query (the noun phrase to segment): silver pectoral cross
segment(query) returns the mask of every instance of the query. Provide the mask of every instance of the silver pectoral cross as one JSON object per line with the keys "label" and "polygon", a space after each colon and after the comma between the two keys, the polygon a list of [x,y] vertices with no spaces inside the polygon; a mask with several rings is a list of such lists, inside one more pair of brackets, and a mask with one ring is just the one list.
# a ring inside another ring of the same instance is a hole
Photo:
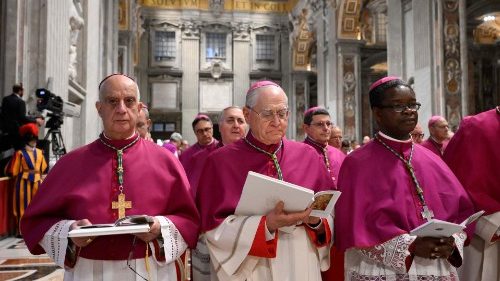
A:
{"label": "silver pectoral cross", "polygon": [[434,216],[433,212],[426,206],[423,206],[423,211],[421,213],[423,218],[427,220],[428,221],[430,221]]}

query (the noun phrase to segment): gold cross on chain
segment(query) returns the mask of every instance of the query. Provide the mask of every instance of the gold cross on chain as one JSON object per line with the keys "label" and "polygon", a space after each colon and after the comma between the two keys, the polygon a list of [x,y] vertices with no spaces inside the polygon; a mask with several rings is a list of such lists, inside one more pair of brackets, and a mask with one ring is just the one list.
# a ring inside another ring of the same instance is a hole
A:
{"label": "gold cross on chain", "polygon": [[112,204],[112,209],[118,209],[118,218],[124,218],[125,216],[125,209],[129,209],[132,208],[132,202],[130,201],[125,201],[125,194],[121,193],[118,196],[118,201],[113,201]]}

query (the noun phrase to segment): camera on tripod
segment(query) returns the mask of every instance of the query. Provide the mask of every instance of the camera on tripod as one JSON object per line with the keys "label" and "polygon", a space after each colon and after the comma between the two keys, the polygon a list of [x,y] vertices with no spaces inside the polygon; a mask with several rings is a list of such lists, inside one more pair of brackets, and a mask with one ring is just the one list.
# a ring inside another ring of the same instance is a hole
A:
{"label": "camera on tripod", "polygon": [[50,118],[46,124],[46,128],[53,129],[60,128],[63,122],[63,115],[64,117],[63,108],[63,102],[62,98],[58,96],[43,88],[41,88],[36,90],[36,97],[38,98],[37,103],[37,110],[41,112],[45,110],[51,111],[46,115]]}
{"label": "camera on tripod", "polygon": [[48,90],[44,88],[40,88],[36,90],[36,97],[38,98],[37,105],[37,110],[41,112],[44,110],[50,111],[47,115],[52,118],[47,122],[46,127],[50,129],[60,128],[63,122],[63,116],[75,117],[79,117],[80,113],[80,106],[76,104],[72,103],[68,101],[64,101],[61,97],[56,95]]}
{"label": "camera on tripod", "polygon": [[[37,110],[41,112],[45,110],[49,111],[46,116],[50,117],[46,124],[46,126],[49,130],[44,138],[45,144],[50,143],[54,155],[57,159],[66,153],[66,150],[60,129],[63,122],[63,116],[76,117],[80,116],[80,106],[71,102],[65,101],[59,96],[58,96],[43,87],[36,90],[37,104]],[[48,146],[43,149],[48,154]],[[47,154],[46,159],[50,159]],[[46,142],[50,139],[50,142]]]}

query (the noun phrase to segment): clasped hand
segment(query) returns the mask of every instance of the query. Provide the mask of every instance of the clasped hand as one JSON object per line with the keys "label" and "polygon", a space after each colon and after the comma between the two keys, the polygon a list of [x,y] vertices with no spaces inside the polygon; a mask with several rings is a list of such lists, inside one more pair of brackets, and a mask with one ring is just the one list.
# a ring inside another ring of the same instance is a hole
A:
{"label": "clasped hand", "polygon": [[310,207],[305,210],[300,212],[294,212],[288,213],[284,211],[284,202],[280,200],[276,205],[274,209],[266,215],[266,223],[268,230],[272,233],[278,229],[282,227],[295,225],[301,222],[312,224],[317,224],[320,222],[320,218],[314,217],[309,216],[312,210]]}
{"label": "clasped hand", "polygon": [[[159,222],[157,218],[153,216],[154,222],[150,224],[150,231],[146,233],[141,233],[133,234],[140,239],[146,243],[155,239],[160,235],[161,231],[161,227]],[[82,247],[88,246],[96,237],[71,237],[71,241],[77,246]],[[92,225],[92,223],[87,219],[84,219],[73,222],[70,227],[70,231],[83,226]]]}
{"label": "clasped hand", "polygon": [[439,258],[448,259],[453,253],[455,247],[454,238],[452,237],[445,237],[441,238],[431,237],[417,237],[414,242],[415,250],[415,256],[417,256],[431,259],[435,259]]}

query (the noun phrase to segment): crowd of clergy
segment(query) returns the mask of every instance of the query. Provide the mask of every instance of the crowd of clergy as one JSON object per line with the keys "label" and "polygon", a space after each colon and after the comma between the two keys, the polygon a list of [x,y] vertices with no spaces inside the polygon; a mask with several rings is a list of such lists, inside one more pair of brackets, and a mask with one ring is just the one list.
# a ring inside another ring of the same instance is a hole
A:
{"label": "crowd of clergy", "polygon": [[[427,122],[430,135],[426,140],[417,118],[421,106],[412,87],[398,77],[388,76],[373,83],[369,90],[370,106],[379,131],[371,138],[366,136],[359,147],[344,146],[341,129],[333,124],[328,109],[313,107],[305,111],[303,119],[304,140],[290,140],[285,137],[290,113],[287,93],[273,81],[259,81],[251,85],[245,94],[245,107],[230,106],[221,112],[218,120],[221,140],[213,138],[213,122],[207,115],[198,114],[191,123],[197,142],[179,154],[176,148],[183,146],[180,135],[171,137],[174,149],[154,144],[147,132],[151,124],[135,80],[122,74],[112,74],[101,81],[96,108],[105,128],[97,140],[64,155],[50,171],[24,213],[20,223],[21,234],[33,255],[45,253],[65,270],[65,280],[180,280],[209,281],[221,280],[330,281],[337,280],[370,281],[386,280],[397,281],[500,281],[500,172],[497,167],[500,160],[500,107],[463,119],[453,137],[445,118],[435,115]],[[291,211],[283,201],[275,198],[258,198],[269,201],[270,209],[250,215],[235,213],[249,171],[268,176],[318,192],[332,190],[341,192],[333,212],[321,218],[311,215],[311,208]],[[74,236],[71,232],[96,224],[111,223],[130,215],[149,215],[149,232],[129,234]],[[479,211],[485,211],[480,218],[452,235],[416,234],[411,230],[436,220],[460,224]]]}

